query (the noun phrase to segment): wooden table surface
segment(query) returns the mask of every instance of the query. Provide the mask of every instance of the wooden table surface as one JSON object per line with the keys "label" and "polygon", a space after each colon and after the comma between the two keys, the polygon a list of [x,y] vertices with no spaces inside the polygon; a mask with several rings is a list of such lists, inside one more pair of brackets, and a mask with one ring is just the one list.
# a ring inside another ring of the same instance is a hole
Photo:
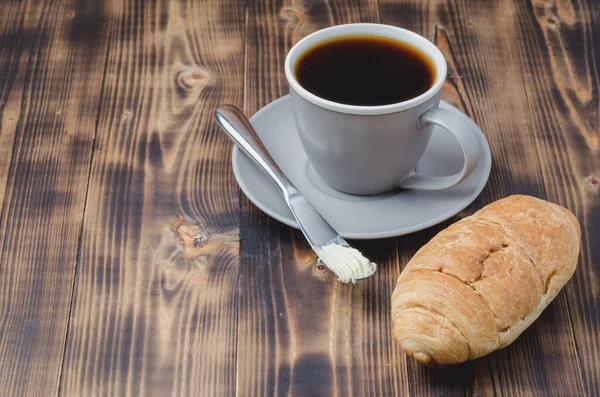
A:
{"label": "wooden table surface", "polygon": [[[592,0],[475,1],[236,0],[3,0],[0,7],[0,390],[1,396],[175,395],[194,396],[318,396],[600,396],[600,5]],[[355,244],[380,265],[375,278],[345,286],[319,267],[302,234],[264,215],[239,192],[230,165],[231,144],[213,121],[213,110],[224,101],[238,105],[250,114],[289,91],[283,72],[284,57],[294,42],[313,31],[332,25],[358,21],[386,23],[411,29],[434,41],[448,60],[449,74],[442,97],[464,111],[483,128],[493,152],[493,168],[486,189],[472,205],[448,222],[409,236]],[[542,315],[511,347],[451,369],[430,369],[404,357],[391,334],[390,299],[397,277],[413,253],[441,229],[490,202],[513,193],[530,194],[562,204],[577,214],[583,229],[581,256],[575,276]],[[194,245],[196,233],[209,239],[201,248]]]}

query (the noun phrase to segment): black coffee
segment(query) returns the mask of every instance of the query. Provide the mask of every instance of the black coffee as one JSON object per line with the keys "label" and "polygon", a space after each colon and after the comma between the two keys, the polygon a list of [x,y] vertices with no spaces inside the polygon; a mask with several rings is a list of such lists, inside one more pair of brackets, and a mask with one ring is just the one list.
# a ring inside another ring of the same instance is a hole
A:
{"label": "black coffee", "polygon": [[335,39],[321,43],[302,54],[295,66],[295,76],[302,87],[321,98],[344,104],[366,106],[386,105],[405,101],[418,96],[431,88],[435,79],[435,70],[432,61],[417,49],[407,44],[390,39],[373,36],[349,36]]}

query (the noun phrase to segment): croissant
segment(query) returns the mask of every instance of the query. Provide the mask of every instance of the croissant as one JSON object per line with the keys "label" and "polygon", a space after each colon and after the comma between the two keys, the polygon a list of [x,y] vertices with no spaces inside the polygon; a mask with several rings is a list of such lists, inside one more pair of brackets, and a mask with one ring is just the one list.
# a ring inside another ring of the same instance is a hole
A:
{"label": "croissant", "polygon": [[528,196],[516,195],[494,202],[469,217],[457,222],[439,233],[416,253],[401,273],[392,296],[392,314],[395,338],[407,354],[426,365],[451,365],[478,358],[512,343],[541,313],[554,298],[574,273],[578,258],[581,235],[579,223],[573,214],[561,206]]}

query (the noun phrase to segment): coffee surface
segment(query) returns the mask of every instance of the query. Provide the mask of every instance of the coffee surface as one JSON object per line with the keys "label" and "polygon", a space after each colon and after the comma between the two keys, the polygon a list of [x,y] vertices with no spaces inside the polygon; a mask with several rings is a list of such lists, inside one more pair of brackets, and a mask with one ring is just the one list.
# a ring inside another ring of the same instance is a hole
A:
{"label": "coffee surface", "polygon": [[374,36],[350,36],[337,38],[318,44],[301,55],[295,66],[295,77],[301,86],[318,97],[343,104],[365,106],[387,105],[405,101],[421,95],[431,87],[435,79],[435,70],[432,61],[419,50],[407,44],[391,39]]}

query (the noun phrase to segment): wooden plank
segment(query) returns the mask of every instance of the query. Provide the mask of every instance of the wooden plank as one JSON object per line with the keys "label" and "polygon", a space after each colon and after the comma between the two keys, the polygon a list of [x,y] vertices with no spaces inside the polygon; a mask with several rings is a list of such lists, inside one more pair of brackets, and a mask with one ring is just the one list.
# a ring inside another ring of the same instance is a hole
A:
{"label": "wooden plank", "polygon": [[[460,79],[456,64],[450,49],[447,35],[436,19],[435,13],[443,10],[443,2],[425,2],[415,1],[397,2],[389,0],[379,0],[379,6],[382,23],[398,26],[418,33],[436,43],[444,54],[448,64],[448,80],[443,89],[442,98],[470,114],[471,104],[465,87]],[[468,392],[476,377],[474,363],[467,363],[458,367],[449,369],[429,368],[406,358],[407,362],[409,391],[411,395],[420,396],[464,396]],[[400,251],[400,268],[402,269],[418,249],[429,241],[436,233],[462,217],[470,215],[474,209],[483,205],[481,195],[474,205],[470,206],[459,215],[446,222],[428,229],[399,239]],[[486,378],[490,376],[484,371],[479,377],[479,381],[483,386],[478,391],[480,396],[489,395],[490,382]],[[490,185],[482,193],[483,197],[489,195]]]}
{"label": "wooden plank", "polygon": [[0,138],[0,202],[2,206],[0,225],[0,387],[2,395],[28,396],[57,394],[69,314],[97,114],[105,62],[107,38],[101,7],[77,7],[77,1],[23,1],[3,2],[0,18],[0,92],[2,111]]}
{"label": "wooden plank", "polygon": [[[557,109],[548,109],[542,104],[548,100],[536,95],[537,87],[543,87],[543,91],[553,91],[547,84],[552,76],[547,66],[547,45],[538,33],[532,7],[510,2],[469,2],[461,1],[421,5],[417,2],[411,2],[411,7],[396,7],[393,2],[381,1],[382,21],[407,26],[432,39],[444,53],[449,65],[449,75],[442,97],[465,111],[482,127],[490,143],[495,164],[488,185],[476,203],[460,215],[467,215],[489,202],[513,193],[523,193],[550,199],[577,211],[572,201],[561,199],[559,195],[552,193],[550,185],[559,187],[562,192],[571,190],[564,176],[549,178],[549,169],[554,163],[562,167],[570,165],[561,163],[560,147],[555,147],[556,153],[544,153],[540,147],[545,145],[551,128],[548,123],[541,122],[544,117],[556,117]],[[509,396],[584,395],[585,389],[582,380],[582,363],[574,342],[574,333],[570,322],[566,294],[562,293],[533,326],[508,348],[449,372],[428,369],[409,361],[411,391],[418,395],[505,395]],[[572,283],[567,286],[567,292],[574,287]],[[538,47],[538,53],[532,53],[532,48]],[[540,3],[542,8],[551,3]],[[414,10],[420,16],[415,19]]]}
{"label": "wooden plank", "polygon": [[550,199],[572,209],[578,217],[582,226],[582,248],[579,265],[573,279],[565,288],[566,305],[562,309],[568,312],[574,333],[570,335],[576,348],[576,356],[573,361],[578,363],[581,369],[580,377],[587,395],[592,396],[600,395],[600,301],[600,210],[600,142],[599,127],[600,81],[597,70],[600,59],[600,50],[596,41],[600,19],[600,4],[592,1],[563,1],[552,3],[534,1],[519,9],[522,23],[517,34],[535,37],[526,48],[530,59],[542,59],[546,62],[527,62],[524,84],[532,88],[527,91],[527,110],[538,125],[535,142],[542,161],[543,180]]}
{"label": "wooden plank", "polygon": [[0,209],[4,201],[16,133],[25,95],[25,77],[27,69],[27,63],[35,50],[34,46],[37,42],[32,34],[39,23],[39,10],[27,10],[27,2],[9,2],[0,17],[0,56],[1,68],[4,72],[0,77],[0,109],[1,114],[0,135]]}
{"label": "wooden plank", "polygon": [[[377,276],[353,286],[340,284],[329,272],[318,265],[316,258],[300,233],[271,219],[254,207],[244,197],[242,201],[238,356],[238,395],[262,396],[267,395],[408,395],[406,362],[392,338],[389,300],[399,272],[397,240],[357,244],[380,265]],[[290,2],[263,0],[249,3],[246,43],[246,64],[244,109],[248,115],[288,92],[283,67],[286,53],[296,41],[315,30],[335,24],[354,22],[378,22],[377,2],[330,1]]]}
{"label": "wooden plank", "polygon": [[111,4],[111,35],[106,83],[101,107],[96,149],[93,160],[73,307],[68,335],[61,391],[63,395],[183,395],[222,396],[234,394],[237,327],[238,252],[239,248],[238,214],[239,198],[230,165],[231,145],[213,121],[213,112],[220,102],[242,102],[244,3],[236,1],[164,1],[146,2],[113,0]]}

